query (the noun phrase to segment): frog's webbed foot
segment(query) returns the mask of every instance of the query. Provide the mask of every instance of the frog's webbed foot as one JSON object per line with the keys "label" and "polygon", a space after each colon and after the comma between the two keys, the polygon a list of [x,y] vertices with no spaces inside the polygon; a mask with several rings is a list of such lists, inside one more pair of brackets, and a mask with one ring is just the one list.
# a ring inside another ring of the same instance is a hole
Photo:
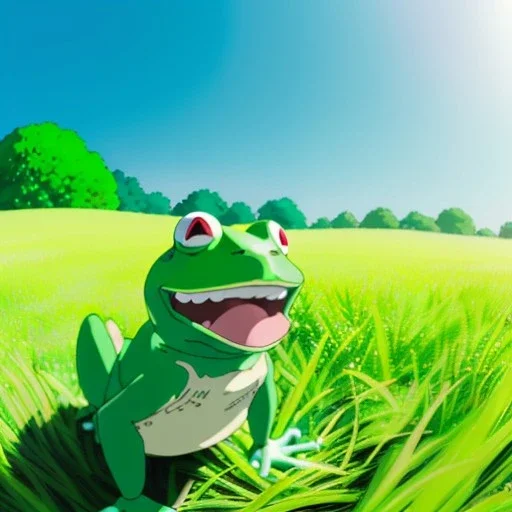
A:
{"label": "frog's webbed foot", "polygon": [[322,445],[322,440],[299,443],[292,443],[301,439],[302,435],[301,431],[297,428],[291,428],[286,431],[284,435],[275,440],[269,439],[267,445],[262,448],[255,451],[250,460],[251,465],[258,470],[262,477],[268,477],[271,467],[275,467],[281,469],[288,469],[292,467],[301,468],[307,468],[316,465],[309,461],[296,458],[289,456],[298,453],[312,451],[318,451]]}
{"label": "frog's webbed foot", "polygon": [[100,512],[178,512],[173,508],[162,505],[144,496],[139,496],[138,498],[127,500],[129,499],[121,498],[113,505],[101,510]]}

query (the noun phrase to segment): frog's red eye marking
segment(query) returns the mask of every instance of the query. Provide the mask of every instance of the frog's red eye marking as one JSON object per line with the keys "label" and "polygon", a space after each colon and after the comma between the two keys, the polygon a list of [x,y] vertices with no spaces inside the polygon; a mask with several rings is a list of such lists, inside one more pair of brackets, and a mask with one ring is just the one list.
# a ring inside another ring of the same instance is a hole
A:
{"label": "frog's red eye marking", "polygon": [[281,243],[281,245],[288,247],[288,240],[285,231],[281,228],[279,231],[279,239]]}
{"label": "frog's red eye marking", "polygon": [[219,221],[213,216],[205,212],[192,212],[181,219],[176,226],[174,234],[175,242],[184,247],[189,248],[202,248],[207,246],[213,241],[222,237],[222,228]]}
{"label": "frog's red eye marking", "polygon": [[286,234],[284,230],[277,222],[273,221],[269,221],[269,231],[271,236],[273,240],[279,247],[284,254],[288,254],[289,246],[289,242]]}
{"label": "frog's red eye marking", "polygon": [[195,217],[192,221],[189,226],[185,235],[185,240],[189,240],[192,236],[205,235],[213,238],[213,234],[211,228],[208,224],[204,219],[200,217]]}

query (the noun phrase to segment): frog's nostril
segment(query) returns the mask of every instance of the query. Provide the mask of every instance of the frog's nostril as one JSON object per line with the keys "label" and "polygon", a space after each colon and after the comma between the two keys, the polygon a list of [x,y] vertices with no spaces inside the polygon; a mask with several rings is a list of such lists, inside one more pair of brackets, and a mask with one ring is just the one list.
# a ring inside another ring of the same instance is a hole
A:
{"label": "frog's nostril", "polygon": [[242,249],[239,250],[235,251],[234,251],[230,254],[235,255],[244,255],[246,251]]}
{"label": "frog's nostril", "polygon": [[276,256],[280,254],[278,250],[270,250],[270,254]]}

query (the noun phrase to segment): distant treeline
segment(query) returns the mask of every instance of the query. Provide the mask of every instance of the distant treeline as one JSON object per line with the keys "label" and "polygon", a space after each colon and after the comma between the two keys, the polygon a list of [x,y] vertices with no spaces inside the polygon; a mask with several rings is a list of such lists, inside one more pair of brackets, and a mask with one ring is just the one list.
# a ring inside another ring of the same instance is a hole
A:
{"label": "distant treeline", "polygon": [[259,219],[273,219],[287,229],[368,228],[405,229],[467,235],[512,237],[512,221],[503,224],[498,235],[488,228],[477,229],[471,216],[460,208],[450,208],[443,210],[436,219],[413,210],[400,221],[389,208],[380,207],[370,211],[360,222],[350,211],[343,211],[334,218],[321,217],[308,226],[305,215],[293,200],[287,197],[268,200],[255,212],[242,200],[229,205],[217,192],[206,189],[196,190],[172,207],[170,199],[160,192],[146,192],[135,177],[127,176],[121,170],[110,171],[99,154],[88,150],[85,143],[75,131],[60,128],[56,123],[30,124],[16,129],[0,141],[0,209],[46,208],[59,207],[92,208],[181,216],[193,211],[204,211],[216,216],[224,225],[243,224]]}

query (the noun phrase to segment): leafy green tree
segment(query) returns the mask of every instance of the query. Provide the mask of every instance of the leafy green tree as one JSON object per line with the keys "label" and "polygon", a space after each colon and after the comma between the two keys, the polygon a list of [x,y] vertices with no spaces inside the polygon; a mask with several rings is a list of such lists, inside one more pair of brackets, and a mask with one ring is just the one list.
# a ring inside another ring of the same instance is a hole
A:
{"label": "leafy green tree", "polygon": [[496,234],[491,229],[487,228],[481,228],[483,229],[479,229],[476,233],[477,236],[488,237],[496,237]]}
{"label": "leafy green tree", "polygon": [[170,200],[161,193],[157,192],[146,193],[140,184],[137,178],[133,177],[127,176],[120,170],[115,170],[113,174],[117,184],[117,192],[120,203],[119,210],[155,214],[169,214],[171,209],[170,206]]}
{"label": "leafy green tree", "polygon": [[323,229],[332,228],[331,221],[326,217],[319,217],[315,222],[311,224],[310,228],[313,229]]}
{"label": "leafy green tree", "polygon": [[191,193],[173,208],[172,214],[176,216],[184,216],[195,211],[202,211],[210,214],[214,216],[218,219],[222,218],[228,211],[228,205],[220,196],[217,192],[213,192],[207,189],[201,189]]}
{"label": "leafy green tree", "polygon": [[255,220],[255,216],[251,209],[249,205],[244,202],[238,201],[240,202],[234,202],[229,208],[226,213],[222,216],[220,220],[222,224],[227,226],[237,224],[247,224],[252,222]]}
{"label": "leafy green tree", "polygon": [[508,221],[510,222],[507,222],[501,226],[499,235],[501,238],[505,238],[509,239],[512,238],[512,222]]}
{"label": "leafy green tree", "polygon": [[440,213],[436,222],[442,233],[452,234],[471,235],[475,235],[476,229],[474,222],[470,215],[460,208],[450,208],[444,210]]}
{"label": "leafy green tree", "polygon": [[121,170],[115,170],[113,174],[117,184],[117,191],[120,203],[119,210],[123,211],[142,212],[146,209],[146,194],[137,179],[138,178],[126,176]]}
{"label": "leafy green tree", "polygon": [[405,218],[400,221],[400,228],[402,229],[423,231],[440,232],[440,229],[436,222],[434,218],[422,214],[416,211],[411,211]]}
{"label": "leafy green tree", "polygon": [[171,208],[170,199],[163,195],[161,192],[155,191],[146,194],[146,203],[144,212],[151,214],[160,214],[167,215],[171,213]]}
{"label": "leafy green tree", "polygon": [[376,209],[369,212],[365,217],[361,223],[359,227],[362,228],[370,228],[393,229],[399,229],[399,221],[390,209],[380,207]]}
{"label": "leafy green tree", "polygon": [[281,225],[284,229],[302,229],[307,227],[306,217],[302,211],[298,208],[297,204],[287,197],[285,197],[275,200],[270,200],[260,207],[258,211],[258,220],[273,220]]}
{"label": "leafy green tree", "polygon": [[344,211],[338,215],[332,220],[331,225],[334,228],[357,228],[359,225],[359,223],[354,215],[349,211]]}
{"label": "leafy green tree", "polygon": [[10,209],[63,207],[117,209],[119,204],[114,177],[99,154],[88,149],[85,143],[75,131],[60,128],[56,123],[45,122],[17,128],[0,141],[0,209]]}

